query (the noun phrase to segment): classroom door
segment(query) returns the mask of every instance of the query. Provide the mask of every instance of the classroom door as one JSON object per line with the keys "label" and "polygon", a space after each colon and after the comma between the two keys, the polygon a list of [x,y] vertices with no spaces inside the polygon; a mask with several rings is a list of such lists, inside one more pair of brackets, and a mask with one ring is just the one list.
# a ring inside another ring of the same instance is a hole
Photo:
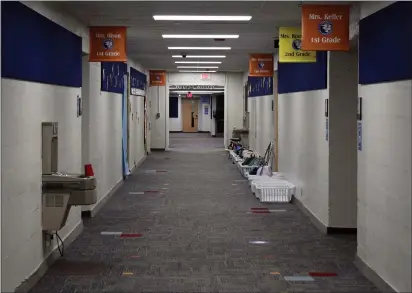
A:
{"label": "classroom door", "polygon": [[198,100],[190,99],[182,99],[182,123],[183,127],[182,131],[185,132],[198,132]]}

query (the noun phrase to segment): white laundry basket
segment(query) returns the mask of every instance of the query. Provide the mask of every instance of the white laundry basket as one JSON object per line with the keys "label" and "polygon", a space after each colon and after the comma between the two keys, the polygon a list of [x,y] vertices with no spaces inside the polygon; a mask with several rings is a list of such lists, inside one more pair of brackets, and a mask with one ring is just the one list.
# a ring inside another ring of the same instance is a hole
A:
{"label": "white laundry basket", "polygon": [[275,179],[277,179],[286,180],[286,179],[283,174],[277,172],[273,172],[272,175],[273,176],[261,175],[263,176],[257,175],[248,175],[248,182],[251,187],[252,182],[255,181],[261,180],[268,181]]}
{"label": "white laundry basket", "polygon": [[255,168],[259,168],[259,166],[257,165],[253,165],[251,166],[247,165],[245,166],[241,165],[240,170],[242,175],[246,178],[248,178],[250,172]]}
{"label": "white laundry basket", "polygon": [[260,200],[261,202],[274,203],[287,203],[291,202],[291,201],[296,189],[295,185],[285,180],[278,180],[280,181],[268,182],[256,182],[256,195]]}

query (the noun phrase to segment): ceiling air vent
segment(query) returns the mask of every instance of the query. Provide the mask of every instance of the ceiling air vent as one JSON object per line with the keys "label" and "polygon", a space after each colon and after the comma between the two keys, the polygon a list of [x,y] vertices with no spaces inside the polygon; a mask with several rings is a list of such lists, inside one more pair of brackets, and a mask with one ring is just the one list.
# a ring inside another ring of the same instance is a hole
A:
{"label": "ceiling air vent", "polygon": [[215,38],[214,41],[218,42],[222,42],[226,40],[227,39],[219,38]]}

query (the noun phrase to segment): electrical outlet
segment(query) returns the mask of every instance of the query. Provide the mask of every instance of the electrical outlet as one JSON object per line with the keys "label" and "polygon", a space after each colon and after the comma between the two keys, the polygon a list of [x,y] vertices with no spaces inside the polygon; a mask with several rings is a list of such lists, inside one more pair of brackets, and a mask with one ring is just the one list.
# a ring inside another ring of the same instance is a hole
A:
{"label": "electrical outlet", "polygon": [[157,113],[156,116],[156,118],[160,118],[160,113]]}

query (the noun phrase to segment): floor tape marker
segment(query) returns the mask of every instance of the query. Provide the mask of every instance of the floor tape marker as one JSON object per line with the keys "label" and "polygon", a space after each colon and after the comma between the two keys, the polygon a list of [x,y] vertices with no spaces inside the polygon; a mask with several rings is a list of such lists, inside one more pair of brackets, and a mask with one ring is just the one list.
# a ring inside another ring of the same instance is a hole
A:
{"label": "floor tape marker", "polygon": [[131,272],[123,272],[123,275],[133,275],[133,273]]}
{"label": "floor tape marker", "polygon": [[264,211],[268,211],[270,209],[266,208],[251,208],[252,211],[260,211],[260,210]]}
{"label": "floor tape marker", "polygon": [[282,212],[286,212],[287,210],[282,209],[284,210],[280,209],[278,210],[269,210],[270,213]]}
{"label": "floor tape marker", "polygon": [[129,192],[130,195],[142,195],[145,193],[143,192]]}
{"label": "floor tape marker", "polygon": [[119,236],[122,238],[136,238],[144,236],[142,234],[128,233],[123,233]]}
{"label": "floor tape marker", "polygon": [[280,273],[278,272],[270,272],[271,275],[280,275]]}
{"label": "floor tape marker", "polygon": [[119,236],[123,233],[121,232],[113,232],[107,231],[103,231],[99,234],[103,235],[114,236]]}

